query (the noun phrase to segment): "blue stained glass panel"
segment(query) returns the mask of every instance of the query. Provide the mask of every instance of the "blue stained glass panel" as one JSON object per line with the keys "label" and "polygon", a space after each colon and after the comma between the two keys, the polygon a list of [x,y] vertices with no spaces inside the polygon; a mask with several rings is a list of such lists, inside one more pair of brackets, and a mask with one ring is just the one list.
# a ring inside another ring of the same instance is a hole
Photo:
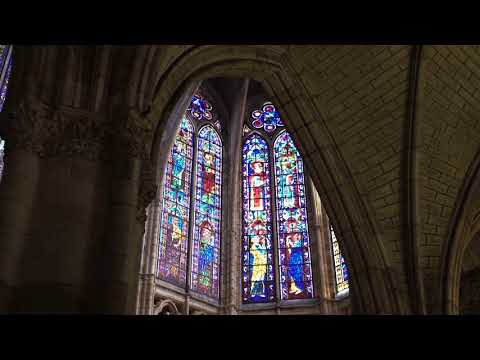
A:
{"label": "blue stained glass panel", "polygon": [[184,116],[182,119],[181,124],[168,159],[163,192],[163,203],[160,223],[159,253],[158,264],[158,277],[163,280],[179,285],[186,285],[186,279],[188,234],[190,211],[190,196],[193,149],[193,137],[194,131],[193,126],[189,120]]}
{"label": "blue stained glass panel", "polygon": [[252,126],[258,129],[262,128],[268,133],[272,133],[279,127],[283,127],[284,125],[277,110],[275,108],[273,104],[268,102],[263,105],[262,109],[254,110],[251,115],[252,118],[251,121]]}
{"label": "blue stained glass panel", "polygon": [[192,257],[191,289],[217,300],[219,296],[219,278],[221,230],[221,194],[222,164],[222,145],[219,134],[209,125],[202,128],[199,132],[197,146],[196,177],[195,222]]}
{"label": "blue stained glass panel", "polygon": [[[212,109],[212,105],[199,94],[195,94],[192,96],[192,100],[187,110],[187,114],[191,119],[200,120],[212,120],[213,118]],[[220,123],[218,121],[218,127],[220,127]]]}
{"label": "blue stained glass panel", "polygon": [[243,161],[242,179],[243,201],[243,232],[242,255],[242,303],[265,303],[275,301],[275,281],[273,263],[272,228],[269,157],[269,149],[265,140],[257,134],[253,134],[245,140],[242,153]]}
{"label": "blue stained glass panel", "polygon": [[284,131],[276,138],[274,145],[275,179],[277,224],[279,241],[279,257],[281,296],[282,300],[301,299],[313,298],[313,287],[307,214],[305,199],[303,164],[301,157],[288,132]]}

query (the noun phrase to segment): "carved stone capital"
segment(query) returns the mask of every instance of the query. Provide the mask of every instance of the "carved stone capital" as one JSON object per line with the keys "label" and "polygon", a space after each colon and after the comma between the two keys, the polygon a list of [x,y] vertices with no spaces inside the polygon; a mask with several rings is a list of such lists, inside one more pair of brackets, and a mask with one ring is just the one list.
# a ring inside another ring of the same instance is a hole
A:
{"label": "carved stone capital", "polygon": [[58,156],[70,156],[79,155],[90,160],[97,159],[103,152],[108,134],[108,127],[105,116],[82,110],[66,107],[55,108],[45,104],[36,99],[29,98],[19,104],[14,110],[2,115],[2,120],[0,124],[0,136],[6,141],[7,149],[20,148],[34,152],[43,157]]}
{"label": "carved stone capital", "polygon": [[130,156],[145,159],[149,158],[149,147],[153,138],[155,125],[153,120],[148,115],[144,115],[135,110],[130,110],[127,119],[120,125],[116,128],[115,135],[116,141],[120,151],[126,153]]}
{"label": "carved stone capital", "polygon": [[40,155],[49,156],[56,156],[60,155],[67,156],[80,156],[90,160],[95,160],[104,156],[106,144],[109,135],[108,126],[105,116],[86,111],[69,108],[61,108],[53,112],[50,121],[46,121],[43,129],[44,133],[43,138],[43,153]]}
{"label": "carved stone capital", "polygon": [[45,118],[47,118],[50,112],[48,107],[41,103],[33,100],[20,103],[18,107],[13,111],[7,112],[5,111],[0,114],[0,137],[7,142],[7,149],[12,149],[17,148],[27,150],[34,152],[41,152],[42,144],[42,125]]}

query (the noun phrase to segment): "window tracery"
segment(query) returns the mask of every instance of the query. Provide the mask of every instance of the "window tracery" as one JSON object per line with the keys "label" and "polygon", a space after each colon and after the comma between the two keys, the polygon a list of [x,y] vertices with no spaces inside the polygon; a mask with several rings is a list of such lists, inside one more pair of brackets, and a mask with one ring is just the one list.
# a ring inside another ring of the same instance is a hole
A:
{"label": "window tracery", "polygon": [[222,152],[223,148],[220,134],[214,129],[220,127],[220,121],[214,119],[212,105],[199,93],[192,95],[192,100],[183,117],[167,162],[162,204],[157,277],[180,287],[186,287],[198,293],[214,299],[219,299],[221,227]]}

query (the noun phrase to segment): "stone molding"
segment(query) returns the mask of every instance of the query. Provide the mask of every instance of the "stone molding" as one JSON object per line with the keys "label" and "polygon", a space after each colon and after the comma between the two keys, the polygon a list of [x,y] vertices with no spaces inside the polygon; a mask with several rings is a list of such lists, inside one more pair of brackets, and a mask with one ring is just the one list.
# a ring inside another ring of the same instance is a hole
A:
{"label": "stone molding", "polygon": [[155,199],[158,187],[157,183],[156,183],[154,167],[150,159],[145,159],[142,163],[140,179],[140,184],[138,192],[137,211],[136,219],[142,224],[146,223],[147,217],[147,212],[146,210],[149,204]]}
{"label": "stone molding", "polygon": [[86,110],[63,106],[55,107],[48,105],[37,99],[29,99],[22,102],[12,111],[1,113],[0,130],[0,137],[7,141],[7,149],[18,148],[37,153],[40,157],[71,156],[79,156],[89,161],[104,160],[117,156],[118,152],[109,152],[113,140],[121,147],[121,153],[134,158],[149,159],[150,155],[147,147],[150,143],[154,132],[154,123],[148,116],[144,116],[133,110],[126,110],[126,120],[118,122],[120,126],[115,126],[106,113],[97,113]]}

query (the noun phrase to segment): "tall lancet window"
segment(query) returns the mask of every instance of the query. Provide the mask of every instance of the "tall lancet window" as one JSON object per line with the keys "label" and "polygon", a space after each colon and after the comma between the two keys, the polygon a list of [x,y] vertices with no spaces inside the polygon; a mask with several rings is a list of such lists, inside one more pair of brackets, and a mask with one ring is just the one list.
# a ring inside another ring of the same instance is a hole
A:
{"label": "tall lancet window", "polygon": [[[12,64],[12,46],[8,45],[0,45],[0,112],[2,111],[4,102],[5,102],[7,91],[8,86],[8,82],[11,70]],[[4,165],[4,153],[5,141],[0,138],[0,181],[3,173]]]}
{"label": "tall lancet window", "polygon": [[279,252],[281,299],[313,298],[313,291],[309,236],[305,195],[305,185],[303,169],[303,161],[288,132],[284,131],[277,138],[274,145],[275,173],[277,228]]}
{"label": "tall lancet window", "polygon": [[334,231],[332,226],[330,224],[330,233],[332,244],[335,275],[336,292],[337,296],[347,294],[349,290],[349,285],[348,278],[349,280],[348,269],[345,260],[343,256],[340,251],[339,245]]}
{"label": "tall lancet window", "polygon": [[243,165],[243,235],[242,258],[242,303],[274,302],[278,300],[310,299],[314,297],[310,253],[310,244],[306,206],[303,163],[300,154],[288,132],[283,129],[284,125],[273,104],[265,103],[261,109],[252,112],[249,124],[244,126]]}
{"label": "tall lancet window", "polygon": [[160,230],[159,255],[158,273],[161,278],[167,281],[180,285],[186,285],[186,279],[188,236],[188,232],[190,221],[190,200],[193,148],[193,143],[194,129],[191,121],[184,116],[182,119],[181,125],[174,142],[167,164],[163,195],[163,205]]}
{"label": "tall lancet window", "polygon": [[216,298],[219,293],[219,276],[221,221],[222,150],[222,144],[219,136],[212,126],[208,125],[199,130],[197,145],[196,178],[195,215],[194,235],[193,239],[191,288],[205,295]]}
{"label": "tall lancet window", "polygon": [[270,163],[269,148],[265,139],[256,133],[246,139],[243,149],[243,243],[243,302],[269,302],[274,301],[276,297],[275,293],[274,270],[272,238],[272,214],[270,180]]}
{"label": "tall lancet window", "polygon": [[221,227],[222,156],[223,150],[221,137],[218,131],[221,127],[220,121],[215,118],[211,104],[200,95],[195,94],[183,118],[168,159],[164,182],[163,201],[160,222],[158,269],[157,274],[158,278],[183,288],[188,288],[195,292],[213,299],[219,299],[220,261]]}

